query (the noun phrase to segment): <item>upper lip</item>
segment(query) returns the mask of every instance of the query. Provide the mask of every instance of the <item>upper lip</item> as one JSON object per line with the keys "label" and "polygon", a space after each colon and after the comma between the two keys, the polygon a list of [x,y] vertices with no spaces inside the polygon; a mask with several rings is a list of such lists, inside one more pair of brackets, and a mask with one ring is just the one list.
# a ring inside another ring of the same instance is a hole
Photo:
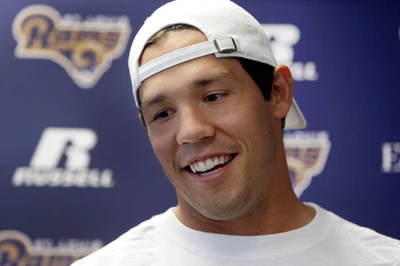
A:
{"label": "upper lip", "polygon": [[181,168],[185,168],[187,167],[192,163],[196,162],[197,161],[202,161],[207,159],[211,157],[217,156],[221,156],[233,154],[234,153],[220,152],[212,152],[214,153],[209,153],[202,155],[195,156],[187,158],[183,164],[183,167]]}

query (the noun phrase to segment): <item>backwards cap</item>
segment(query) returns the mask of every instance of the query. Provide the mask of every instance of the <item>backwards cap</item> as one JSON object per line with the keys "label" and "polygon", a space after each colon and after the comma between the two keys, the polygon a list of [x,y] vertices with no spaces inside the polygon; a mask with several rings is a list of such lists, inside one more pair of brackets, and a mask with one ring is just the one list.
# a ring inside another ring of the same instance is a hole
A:
{"label": "backwards cap", "polygon": [[[128,62],[135,100],[138,107],[138,90],[144,80],[157,73],[181,63],[210,54],[215,54],[216,58],[233,57],[240,57],[264,63],[276,67],[277,63],[271,50],[268,36],[257,20],[245,10],[229,0],[175,0],[160,7],[147,19],[137,34],[132,44]],[[185,47],[160,56],[139,67],[139,59],[148,40],[159,31],[176,24],[185,24],[193,26],[202,32],[208,40],[203,42]],[[300,129],[306,127],[306,122],[294,98],[286,120],[285,129]]]}

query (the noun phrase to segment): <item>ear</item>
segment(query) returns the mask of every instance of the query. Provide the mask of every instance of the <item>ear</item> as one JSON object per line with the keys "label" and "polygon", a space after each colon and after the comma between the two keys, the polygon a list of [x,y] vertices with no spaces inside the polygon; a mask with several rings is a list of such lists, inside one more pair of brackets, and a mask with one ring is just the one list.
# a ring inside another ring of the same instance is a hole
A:
{"label": "ear", "polygon": [[293,81],[291,73],[288,67],[284,65],[280,65],[275,68],[274,73],[274,80],[272,88],[271,96],[271,100],[273,111],[274,117],[278,119],[285,117],[288,113],[292,103],[293,91]]}
{"label": "ear", "polygon": [[141,110],[138,115],[138,117],[144,127],[145,127],[145,128],[147,132],[147,126],[141,112]]}

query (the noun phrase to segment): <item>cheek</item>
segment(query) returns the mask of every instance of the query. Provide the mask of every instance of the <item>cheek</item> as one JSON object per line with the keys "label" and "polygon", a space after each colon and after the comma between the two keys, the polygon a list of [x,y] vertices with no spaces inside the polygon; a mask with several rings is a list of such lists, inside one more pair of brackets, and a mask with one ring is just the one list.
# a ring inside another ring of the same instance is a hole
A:
{"label": "cheek", "polygon": [[270,158],[274,152],[272,132],[273,120],[271,113],[268,108],[268,106],[264,102],[248,101],[232,110],[227,110],[226,115],[221,122],[224,123],[224,128],[230,133],[233,138],[242,143],[246,148],[250,160],[254,162],[258,161],[265,162],[266,157]]}
{"label": "cheek", "polygon": [[156,156],[158,160],[166,172],[167,170],[166,165],[170,165],[171,160],[172,162],[175,154],[174,149],[174,142],[175,144],[173,137],[168,135],[169,134],[159,134],[156,136],[149,134],[149,137],[151,145]]}
{"label": "cheek", "polygon": [[154,137],[155,136],[150,137],[150,142],[156,157],[162,168],[166,176],[172,184],[176,187],[181,187],[181,180],[178,176],[176,167],[175,162],[175,158],[177,147],[176,143],[175,138],[171,137],[166,134],[161,134],[160,136]]}
{"label": "cheek", "polygon": [[252,139],[253,135],[255,135],[266,126],[265,121],[266,123],[267,114],[265,114],[262,108],[257,108],[249,103],[244,103],[239,105],[235,105],[230,108],[224,108],[224,110],[219,116],[216,121],[217,121],[221,128],[223,128],[232,134],[233,134],[244,139]]}

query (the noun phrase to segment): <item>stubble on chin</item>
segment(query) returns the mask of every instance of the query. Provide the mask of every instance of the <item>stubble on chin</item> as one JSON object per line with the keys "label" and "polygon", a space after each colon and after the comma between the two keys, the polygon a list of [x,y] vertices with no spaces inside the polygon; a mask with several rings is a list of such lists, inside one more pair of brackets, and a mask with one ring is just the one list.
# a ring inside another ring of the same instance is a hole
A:
{"label": "stubble on chin", "polygon": [[187,196],[183,197],[186,202],[195,210],[200,214],[206,218],[219,221],[223,221],[232,220],[245,216],[249,214],[259,205],[259,201],[260,197],[256,195],[257,192],[252,188],[245,185],[241,187],[233,193],[230,191],[215,191],[213,196],[208,197],[205,199],[200,199],[199,197]]}

